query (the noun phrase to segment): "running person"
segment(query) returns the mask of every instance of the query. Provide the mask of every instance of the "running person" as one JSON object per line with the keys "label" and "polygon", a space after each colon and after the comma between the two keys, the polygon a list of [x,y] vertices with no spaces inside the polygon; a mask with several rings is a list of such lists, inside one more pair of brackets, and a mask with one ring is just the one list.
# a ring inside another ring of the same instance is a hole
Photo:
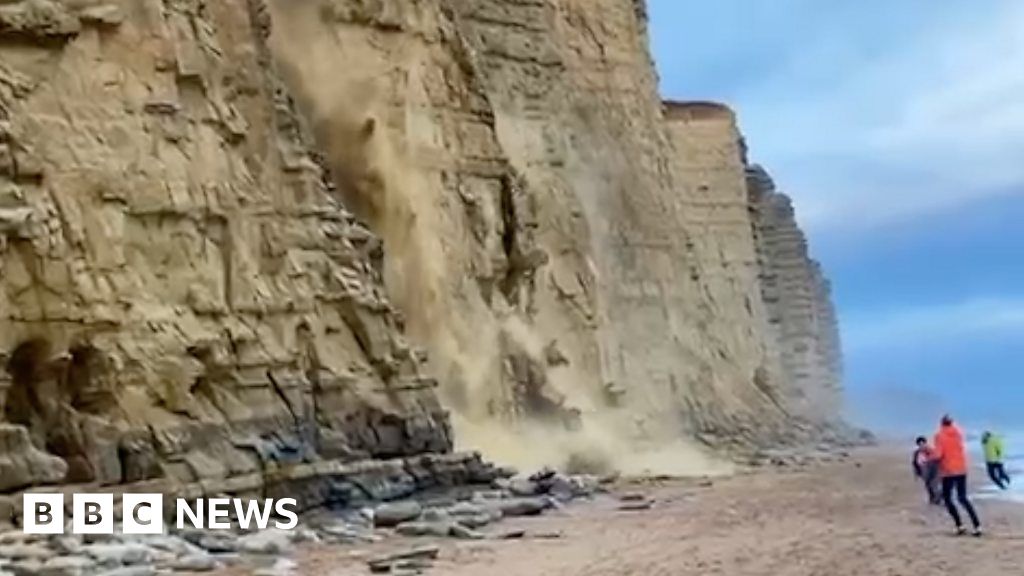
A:
{"label": "running person", "polygon": [[988,474],[990,478],[1000,489],[1005,490],[1009,487],[1011,481],[1006,471],[1003,461],[1005,452],[1002,439],[987,431],[982,434],[981,440]]}
{"label": "running person", "polygon": [[967,513],[972,523],[974,536],[982,536],[981,523],[967,495],[967,478],[968,466],[966,452],[962,433],[950,416],[944,415],[939,430],[935,436],[934,443],[935,454],[939,464],[939,472],[942,479],[942,494],[945,505],[956,526],[958,536],[966,533],[959,511],[953,501],[953,494],[955,490],[958,503]]}

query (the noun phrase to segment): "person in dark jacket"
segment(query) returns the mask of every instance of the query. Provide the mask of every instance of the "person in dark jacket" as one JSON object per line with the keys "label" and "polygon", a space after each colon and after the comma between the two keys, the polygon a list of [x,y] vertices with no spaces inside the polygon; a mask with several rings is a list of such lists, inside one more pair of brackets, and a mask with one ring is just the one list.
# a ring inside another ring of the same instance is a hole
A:
{"label": "person in dark jacket", "polygon": [[938,505],[942,504],[942,498],[938,483],[938,461],[935,457],[934,451],[929,447],[926,437],[918,437],[916,440],[916,449],[913,453],[912,460],[912,464],[915,476],[922,481],[926,489],[929,502],[934,505]]}

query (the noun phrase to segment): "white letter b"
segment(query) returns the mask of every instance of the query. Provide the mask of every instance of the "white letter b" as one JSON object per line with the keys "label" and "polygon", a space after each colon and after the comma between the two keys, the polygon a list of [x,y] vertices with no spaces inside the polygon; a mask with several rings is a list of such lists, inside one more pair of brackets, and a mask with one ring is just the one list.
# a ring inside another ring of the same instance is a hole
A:
{"label": "white letter b", "polygon": [[74,494],[72,512],[72,532],[78,534],[114,534],[114,511],[113,494]]}
{"label": "white letter b", "polygon": [[24,532],[28,534],[64,534],[64,511],[63,494],[53,494],[25,493],[23,497],[23,514],[22,523]]}

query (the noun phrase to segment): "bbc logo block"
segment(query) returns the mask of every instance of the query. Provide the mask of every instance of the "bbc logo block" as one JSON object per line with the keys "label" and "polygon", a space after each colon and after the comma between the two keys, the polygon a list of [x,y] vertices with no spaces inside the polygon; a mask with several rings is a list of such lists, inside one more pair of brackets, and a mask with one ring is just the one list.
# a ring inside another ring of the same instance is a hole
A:
{"label": "bbc logo block", "polygon": [[[71,532],[77,534],[113,534],[115,529],[115,511],[114,495],[109,493],[77,493],[72,495],[71,518]],[[63,534],[65,530],[65,498],[63,494],[24,494],[24,502],[22,524],[24,532],[30,534]],[[163,511],[163,494],[125,494],[122,498],[122,531],[126,534],[164,534]]]}
{"label": "bbc logo block", "polygon": [[[200,529],[225,530],[232,528],[232,518],[243,529],[255,528],[266,529],[275,516],[274,527],[288,531],[297,527],[296,499],[288,498],[275,500],[269,499],[259,501],[227,498],[198,499],[192,502],[180,498],[175,501],[175,516],[177,529],[183,529],[188,525]],[[71,496],[70,530],[75,534],[113,534],[117,528],[115,498],[112,493],[78,493]],[[120,531],[125,534],[162,534],[166,532],[164,517],[164,496],[160,494],[126,494],[121,495]],[[65,494],[27,493],[24,497],[22,525],[26,534],[63,534],[67,526],[65,515]]]}
{"label": "bbc logo block", "polygon": [[25,494],[23,510],[23,532],[31,534],[62,534],[64,530],[64,498],[62,494]]}

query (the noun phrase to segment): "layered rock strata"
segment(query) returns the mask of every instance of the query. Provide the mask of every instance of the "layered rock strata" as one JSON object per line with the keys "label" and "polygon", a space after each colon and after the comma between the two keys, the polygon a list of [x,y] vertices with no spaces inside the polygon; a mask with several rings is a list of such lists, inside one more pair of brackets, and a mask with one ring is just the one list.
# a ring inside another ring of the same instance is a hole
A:
{"label": "layered rock strata", "polygon": [[748,186],[751,204],[755,209],[756,236],[760,255],[761,289],[771,327],[771,336],[778,342],[784,378],[780,389],[793,413],[815,420],[838,420],[842,401],[842,359],[838,323],[831,297],[831,286],[818,262],[809,256],[807,239],[797,224],[791,198],[776,191],[774,182],[762,167],[754,165],[748,169]]}
{"label": "layered rock strata", "polygon": [[840,428],[842,366],[838,322],[832,301],[831,286],[819,263],[810,256],[807,238],[798,226],[790,198],[776,191],[773,180],[761,166],[748,165],[746,145],[731,109],[713,102],[665,102],[666,115],[684,174],[687,228],[695,232],[695,243],[709,277],[711,299],[725,302],[715,310],[735,332],[746,336],[733,339],[732,360],[758,372],[759,383],[787,414],[807,425],[831,424],[836,430]]}
{"label": "layered rock strata", "polygon": [[751,206],[746,175],[746,146],[738,127],[735,113],[724,105],[711,102],[670,102],[665,102],[665,115],[673,141],[683,183],[680,193],[685,203],[685,227],[692,235],[691,243],[702,270],[701,276],[706,298],[717,327],[718,355],[722,361],[736,365],[771,402],[760,410],[767,413],[779,411],[789,415],[790,409],[779,391],[788,384],[780,360],[778,342],[771,330],[769,311],[762,296],[761,248],[757,243],[755,212]]}
{"label": "layered rock strata", "polygon": [[[22,0],[0,3],[0,397],[3,414],[1,467],[20,470],[0,480],[0,492],[51,482],[118,484],[158,479],[178,486],[263,477],[278,469],[451,451],[450,409],[462,443],[497,454],[622,464],[636,453],[697,439],[714,448],[765,446],[807,438],[790,418],[802,390],[824,399],[805,403],[832,410],[840,354],[825,285],[790,241],[792,220],[765,208],[768,195],[750,192],[759,211],[750,216],[742,148],[731,112],[713,104],[661,105],[649,53],[642,1],[354,0]],[[800,331],[813,331],[808,350],[794,351]],[[542,430],[543,443],[524,444],[527,430]],[[813,323],[795,327],[809,301]]]}
{"label": "layered rock strata", "polygon": [[[37,449],[65,462],[63,481],[114,484],[162,477],[185,483],[252,474],[277,464],[328,458],[391,457],[451,448],[447,418],[434,393],[436,382],[422,370],[422,353],[402,337],[402,318],[384,294],[378,262],[381,242],[332,196],[310,151],[310,141],[269,61],[265,15],[254,2],[144,1],[118,3],[27,1],[0,4],[0,357],[0,404],[5,421],[28,431],[31,445],[7,426],[0,462],[41,461]],[[3,475],[0,491],[55,479],[61,472],[53,466],[30,466],[27,475]]]}

